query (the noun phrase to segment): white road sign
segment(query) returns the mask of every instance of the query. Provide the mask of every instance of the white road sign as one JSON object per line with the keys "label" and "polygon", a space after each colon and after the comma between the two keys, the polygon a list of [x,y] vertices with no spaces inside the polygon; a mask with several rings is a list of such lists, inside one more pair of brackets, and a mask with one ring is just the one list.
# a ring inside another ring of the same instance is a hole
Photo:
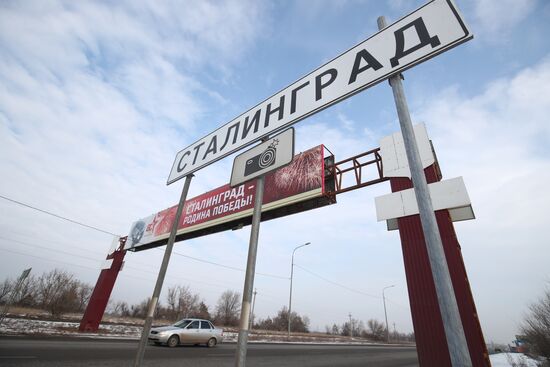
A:
{"label": "white road sign", "polygon": [[393,75],[413,66],[474,37],[465,24],[452,0],[434,0],[399,20],[275,94],[196,142],[177,153],[166,184],[170,184],[185,176],[238,150],[259,140],[266,135],[282,129],[388,78]]}
{"label": "white road sign", "polygon": [[235,186],[260,176],[288,164],[292,162],[294,155],[294,129],[290,128],[257,146],[235,157],[230,182],[230,186]]}

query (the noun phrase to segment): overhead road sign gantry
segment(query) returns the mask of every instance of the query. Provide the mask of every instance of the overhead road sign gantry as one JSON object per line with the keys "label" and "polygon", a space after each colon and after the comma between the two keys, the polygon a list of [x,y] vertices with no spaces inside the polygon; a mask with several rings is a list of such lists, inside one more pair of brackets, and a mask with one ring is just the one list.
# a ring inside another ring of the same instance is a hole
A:
{"label": "overhead road sign gantry", "polygon": [[[262,210],[262,220],[269,220],[333,204],[337,201],[334,196],[328,193],[334,192],[335,180],[329,168],[334,161],[334,157],[322,144],[295,155],[290,164],[265,174],[265,189]],[[186,200],[181,220],[179,221],[176,241],[181,241],[223,231],[250,225],[255,198],[256,182],[252,181],[233,187],[227,184]],[[177,204],[135,221],[131,226],[124,250],[139,251],[166,245],[177,209]]]}
{"label": "overhead road sign gantry", "polygon": [[387,27],[248,110],[206,136],[177,153],[167,181],[170,184],[267,136],[347,98],[396,74],[468,40],[473,37],[463,20],[452,0],[433,0]]}

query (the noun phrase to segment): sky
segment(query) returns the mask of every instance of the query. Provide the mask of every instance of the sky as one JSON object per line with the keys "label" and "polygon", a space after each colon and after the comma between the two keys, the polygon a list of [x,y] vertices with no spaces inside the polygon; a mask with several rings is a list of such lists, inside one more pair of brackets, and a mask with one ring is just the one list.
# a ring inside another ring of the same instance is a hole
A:
{"label": "sky", "polygon": [[[377,32],[376,18],[384,14],[389,24],[424,4],[420,1],[211,1],[181,2],[109,1],[81,2],[49,1],[2,1],[0,9],[0,195],[120,235],[127,235],[132,222],[177,203],[183,181],[165,186],[175,153]],[[456,0],[457,4],[474,35],[474,39],[406,71],[403,82],[413,122],[425,122],[445,179],[463,176],[477,219],[454,223],[486,342],[510,342],[516,333],[529,304],[537,300],[550,283],[547,211],[550,195],[546,185],[550,180],[550,46],[546,38],[550,30],[550,3],[542,0]],[[312,330],[324,331],[326,325],[346,323],[350,313],[356,320],[384,319],[382,288],[395,285],[386,291],[389,324],[404,333],[413,331],[399,234],[376,220],[374,198],[391,192],[388,182],[339,195],[337,204],[261,224],[255,282],[257,318],[272,316],[288,302],[291,253],[298,244],[312,243],[296,252],[292,309],[310,318]],[[17,277],[28,266],[36,276],[57,267],[66,270],[93,285],[114,237],[30,209],[1,198],[0,203],[0,279]],[[296,124],[296,152],[324,143],[339,160],[378,147],[380,139],[400,129],[390,86],[385,81]],[[187,285],[213,309],[220,294],[228,288],[242,293],[250,227],[176,243],[160,301],[170,286]],[[155,249],[128,254],[110,299],[138,303],[152,294],[163,251]],[[231,156],[198,171],[190,186],[190,198],[230,182]],[[242,270],[230,269],[184,257],[189,256]]]}

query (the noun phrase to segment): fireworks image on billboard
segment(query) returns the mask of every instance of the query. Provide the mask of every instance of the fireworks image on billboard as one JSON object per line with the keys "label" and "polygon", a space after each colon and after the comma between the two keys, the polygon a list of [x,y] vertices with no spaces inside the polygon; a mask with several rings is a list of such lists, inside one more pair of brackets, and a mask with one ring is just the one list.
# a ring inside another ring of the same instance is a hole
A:
{"label": "fireworks image on billboard", "polygon": [[293,162],[286,166],[277,170],[270,174],[266,175],[265,182],[266,189],[264,196],[264,203],[268,203],[274,201],[290,196],[296,193],[305,192],[321,187],[323,178],[322,171],[322,148],[317,147],[296,155]]}

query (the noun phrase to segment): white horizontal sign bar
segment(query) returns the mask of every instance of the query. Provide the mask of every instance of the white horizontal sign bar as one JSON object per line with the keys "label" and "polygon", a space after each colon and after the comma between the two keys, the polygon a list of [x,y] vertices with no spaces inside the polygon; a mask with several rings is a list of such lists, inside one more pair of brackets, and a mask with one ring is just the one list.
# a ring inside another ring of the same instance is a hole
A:
{"label": "white horizontal sign bar", "polygon": [[[380,140],[380,155],[382,159],[383,173],[384,177],[411,177],[410,169],[404,144],[403,136],[401,132],[397,132],[393,134],[385,137]],[[435,158],[427,132],[425,124],[421,123],[413,126],[414,132],[420,156],[423,169],[435,163]]]}
{"label": "white horizontal sign bar", "polygon": [[[434,210],[462,208],[471,206],[471,202],[464,183],[462,177],[459,177],[432,183],[428,185]],[[375,203],[378,221],[393,219],[418,214],[419,212],[414,190],[412,188],[401,191],[381,196],[375,198]]]}
{"label": "white horizontal sign bar", "polygon": [[185,176],[238,150],[259,140],[263,137],[299,121],[321,110],[421,62],[472,38],[471,34],[459,14],[452,0],[434,0],[377,33],[249,110],[196,142],[177,153],[167,183],[172,183]]}
{"label": "white horizontal sign bar", "polygon": [[[454,222],[469,220],[476,219],[471,205],[468,206],[457,208],[448,209],[448,211],[451,221]],[[388,231],[396,230],[399,229],[398,218],[387,219],[386,222]]]}

